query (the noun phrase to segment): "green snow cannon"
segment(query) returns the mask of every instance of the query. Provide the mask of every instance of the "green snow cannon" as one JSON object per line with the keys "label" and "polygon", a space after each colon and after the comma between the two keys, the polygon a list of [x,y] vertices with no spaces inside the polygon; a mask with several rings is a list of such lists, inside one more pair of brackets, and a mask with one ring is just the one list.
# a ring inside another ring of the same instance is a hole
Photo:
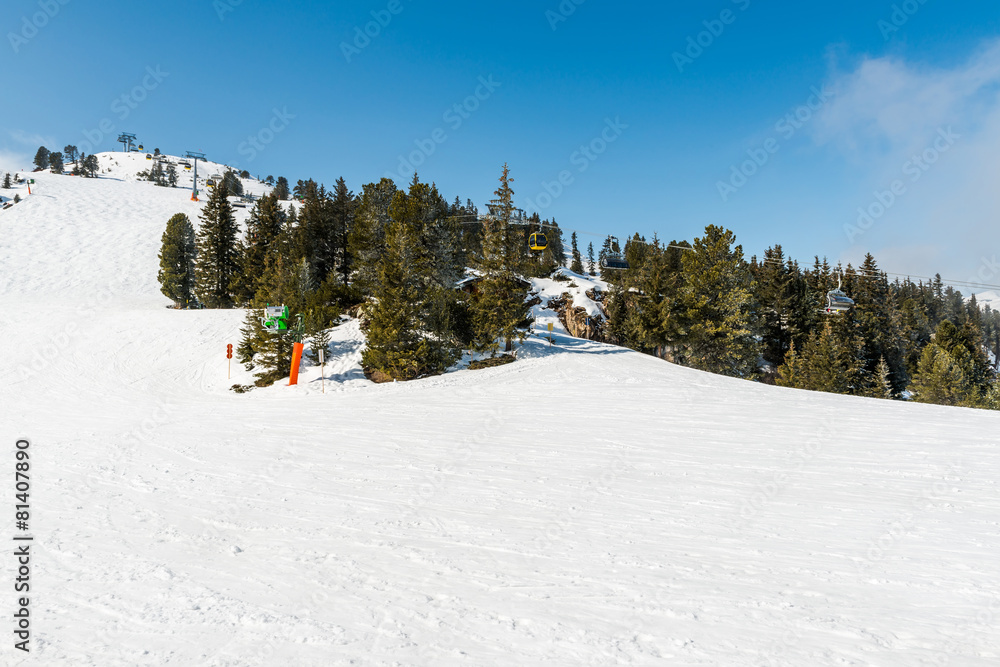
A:
{"label": "green snow cannon", "polygon": [[265,311],[265,316],[261,321],[264,328],[269,331],[276,332],[284,332],[288,330],[288,321],[289,310],[287,306],[276,306],[274,307],[266,306]]}

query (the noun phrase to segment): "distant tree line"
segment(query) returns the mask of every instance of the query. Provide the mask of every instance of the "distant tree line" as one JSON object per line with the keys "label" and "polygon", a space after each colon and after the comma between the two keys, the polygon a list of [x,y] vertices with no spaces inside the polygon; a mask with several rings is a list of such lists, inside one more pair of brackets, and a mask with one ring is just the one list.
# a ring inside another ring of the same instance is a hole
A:
{"label": "distant tree line", "polygon": [[[1000,390],[994,361],[1000,353],[1000,312],[980,307],[974,296],[966,300],[960,292],[943,284],[939,274],[932,282],[890,281],[870,253],[859,267],[834,267],[816,257],[809,269],[786,257],[780,245],[767,249],[762,259],[745,260],[732,232],[712,225],[695,243],[648,241],[635,234],[623,249],[630,268],[607,277],[613,285],[605,303],[608,314],[607,329],[610,341],[698,369],[797,388],[883,398],[909,398],[916,401],[971,407],[1000,408]],[[839,284],[856,305],[838,316],[825,313],[826,295]]]}
{"label": "distant tree line", "polygon": [[43,146],[39,146],[33,161],[36,167],[35,171],[41,171],[48,169],[55,174],[62,174],[65,170],[67,161],[73,163],[73,168],[71,172],[74,175],[88,177],[96,177],[99,167],[99,162],[96,155],[87,155],[79,151],[74,145],[68,145],[60,152],[51,151]]}

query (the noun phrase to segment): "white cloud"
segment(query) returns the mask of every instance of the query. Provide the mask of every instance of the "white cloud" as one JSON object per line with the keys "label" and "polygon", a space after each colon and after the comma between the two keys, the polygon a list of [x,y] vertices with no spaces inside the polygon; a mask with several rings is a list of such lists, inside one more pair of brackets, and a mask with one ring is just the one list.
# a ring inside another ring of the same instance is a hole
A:
{"label": "white cloud", "polygon": [[13,173],[27,171],[34,167],[32,164],[33,157],[23,153],[0,148],[0,179],[3,173],[9,172]]}
{"label": "white cloud", "polygon": [[54,147],[55,141],[52,137],[44,137],[38,134],[30,134],[22,130],[13,130],[9,132],[10,138],[16,143],[37,148],[39,146],[45,146],[52,150],[59,150]]}
{"label": "white cloud", "polygon": [[[837,91],[832,101],[824,108],[813,127],[814,140],[838,153],[851,167],[858,184],[854,201],[846,201],[844,225],[858,224],[859,208],[877,211],[878,193],[886,192],[896,181],[906,190],[862,234],[854,236],[844,257],[853,261],[870,250],[886,268],[922,274],[937,271],[956,280],[965,280],[979,269],[984,255],[1000,254],[1000,116],[1000,40],[988,43],[965,62],[948,68],[924,66],[893,57],[863,60],[853,71],[836,74],[828,85]],[[938,138],[949,131],[959,136],[943,153],[934,149],[943,145]],[[923,163],[924,155],[934,158],[933,163]],[[1000,285],[1000,274],[990,280]]]}

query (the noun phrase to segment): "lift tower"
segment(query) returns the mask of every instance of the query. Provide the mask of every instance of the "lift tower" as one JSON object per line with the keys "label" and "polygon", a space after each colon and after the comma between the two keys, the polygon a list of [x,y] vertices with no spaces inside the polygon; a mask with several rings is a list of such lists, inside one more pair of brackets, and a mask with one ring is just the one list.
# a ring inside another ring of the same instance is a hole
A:
{"label": "lift tower", "polygon": [[205,160],[205,155],[204,153],[188,151],[185,156],[188,158],[193,159],[194,163],[192,192],[191,201],[198,201],[197,176],[197,165],[199,159]]}
{"label": "lift tower", "polygon": [[133,144],[136,139],[136,134],[122,132],[118,138],[117,142],[123,143],[123,152],[129,152],[132,150]]}

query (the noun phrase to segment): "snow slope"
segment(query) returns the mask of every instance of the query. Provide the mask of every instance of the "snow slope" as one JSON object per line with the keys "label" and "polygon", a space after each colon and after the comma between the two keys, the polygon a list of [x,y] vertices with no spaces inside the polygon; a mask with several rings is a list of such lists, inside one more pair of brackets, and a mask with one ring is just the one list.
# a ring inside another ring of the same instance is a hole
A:
{"label": "snow slope", "polygon": [[[514,364],[398,384],[372,385],[357,374],[362,338],[354,321],[336,328],[322,394],[319,369],[307,369],[301,385],[234,394],[227,387],[250,377],[239,367],[228,380],[224,344],[238,342],[240,311],[170,311],[156,284],[156,255],[166,219],[175,212],[198,213],[186,193],[135,182],[122,172],[112,180],[38,174],[38,194],[0,215],[0,337],[0,422],[11,471],[15,437],[31,439],[32,654],[26,657],[6,642],[0,649],[0,665],[93,665],[996,665],[1000,660],[1000,459],[997,414],[785,390],[704,374],[625,350],[555,334],[556,346],[531,336]],[[3,609],[13,610],[13,557],[3,560]],[[5,540],[14,534],[11,509]]]}

